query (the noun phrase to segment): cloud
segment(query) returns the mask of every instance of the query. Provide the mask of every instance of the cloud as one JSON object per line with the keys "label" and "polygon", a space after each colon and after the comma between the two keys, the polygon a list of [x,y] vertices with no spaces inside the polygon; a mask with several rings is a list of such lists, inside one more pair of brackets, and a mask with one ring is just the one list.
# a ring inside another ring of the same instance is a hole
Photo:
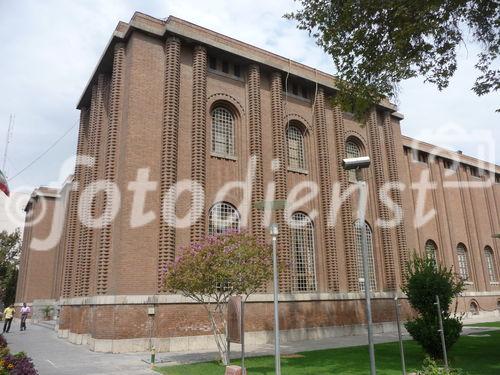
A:
{"label": "cloud", "polygon": [[[0,148],[4,145],[9,116],[12,112],[17,116],[7,164],[7,174],[12,176],[41,153],[56,139],[78,121],[79,115],[75,106],[118,20],[128,21],[136,10],[161,18],[172,14],[213,30],[322,70],[334,72],[331,61],[304,31],[296,29],[294,22],[283,19],[283,14],[298,7],[293,0],[275,0],[235,1],[219,0],[207,1],[175,0],[171,1],[101,0],[45,1],[28,0],[22,1],[0,1],[0,33],[4,36],[0,48],[0,141]],[[400,101],[401,110],[406,117],[402,124],[404,133],[415,137],[419,129],[432,128],[451,122],[468,129],[483,128],[492,132],[495,137],[500,137],[499,115],[493,113],[499,102],[491,96],[478,98],[470,92],[473,61],[461,55],[460,68],[450,87],[442,93],[416,79],[404,83]],[[76,128],[41,160],[10,182],[12,189],[23,187],[27,191],[37,186],[60,180],[59,172],[61,164],[75,153],[77,132]],[[465,152],[475,153],[473,149],[464,148]],[[500,154],[497,150],[496,161],[500,160]]]}

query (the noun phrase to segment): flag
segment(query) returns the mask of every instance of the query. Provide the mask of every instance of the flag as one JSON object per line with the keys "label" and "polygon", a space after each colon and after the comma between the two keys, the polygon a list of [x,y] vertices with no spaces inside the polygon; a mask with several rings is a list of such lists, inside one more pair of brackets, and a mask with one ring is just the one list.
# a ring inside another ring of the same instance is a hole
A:
{"label": "flag", "polygon": [[8,187],[7,180],[3,172],[0,169],[0,190],[3,191],[8,197],[10,194],[10,192]]}

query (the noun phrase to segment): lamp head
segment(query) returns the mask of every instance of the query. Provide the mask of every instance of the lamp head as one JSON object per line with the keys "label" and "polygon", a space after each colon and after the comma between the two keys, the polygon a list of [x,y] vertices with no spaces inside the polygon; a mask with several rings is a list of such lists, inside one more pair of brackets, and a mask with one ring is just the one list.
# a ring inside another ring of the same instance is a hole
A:
{"label": "lamp head", "polygon": [[361,156],[363,157],[349,158],[343,159],[342,164],[344,169],[347,170],[360,169],[367,168],[369,167],[371,162],[370,157],[366,156]]}
{"label": "lamp head", "polygon": [[270,225],[269,228],[271,236],[275,237],[278,236],[279,231],[278,229],[278,225],[275,223],[274,223]]}

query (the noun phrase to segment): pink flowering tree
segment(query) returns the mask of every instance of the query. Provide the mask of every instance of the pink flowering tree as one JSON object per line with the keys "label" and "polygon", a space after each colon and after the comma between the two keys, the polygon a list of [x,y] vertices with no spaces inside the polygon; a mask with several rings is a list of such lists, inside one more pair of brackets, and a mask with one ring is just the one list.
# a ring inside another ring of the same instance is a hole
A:
{"label": "pink flowering tree", "polygon": [[227,324],[226,317],[227,302],[231,296],[242,295],[244,300],[264,286],[272,278],[272,252],[271,247],[258,241],[252,236],[244,232],[228,231],[223,234],[206,237],[203,241],[194,243],[187,247],[183,247],[178,250],[178,255],[173,263],[166,266],[164,277],[165,289],[179,293],[200,303],[206,310],[214,337],[223,363],[228,364],[228,353],[226,339]]}

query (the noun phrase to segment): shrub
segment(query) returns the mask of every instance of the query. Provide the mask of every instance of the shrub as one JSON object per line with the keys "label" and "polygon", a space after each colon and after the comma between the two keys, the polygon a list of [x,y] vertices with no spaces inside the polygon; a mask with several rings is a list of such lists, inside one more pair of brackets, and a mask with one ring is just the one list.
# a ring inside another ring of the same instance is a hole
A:
{"label": "shrub", "polygon": [[14,355],[8,355],[2,358],[1,362],[2,364],[2,370],[6,371],[8,372],[0,372],[1,375],[5,374],[14,375],[38,375],[38,374],[31,359],[27,357],[25,353],[21,352]]}
{"label": "shrub", "polygon": [[416,375],[464,375],[466,374],[463,370],[459,369],[449,369],[447,370],[442,367],[439,367],[437,363],[428,357],[424,361],[423,366],[421,370],[417,371]]}
{"label": "shrub", "polygon": [[432,358],[442,358],[443,354],[439,331],[439,324],[436,305],[436,296],[439,296],[441,307],[446,346],[448,350],[459,339],[462,328],[461,319],[450,316],[449,308],[454,298],[458,296],[464,289],[464,282],[454,274],[452,270],[437,264],[434,259],[427,257],[419,257],[415,254],[407,265],[406,283],[403,288],[403,292],[407,295],[410,305],[419,313],[418,317],[405,323],[405,327],[411,335]]}

